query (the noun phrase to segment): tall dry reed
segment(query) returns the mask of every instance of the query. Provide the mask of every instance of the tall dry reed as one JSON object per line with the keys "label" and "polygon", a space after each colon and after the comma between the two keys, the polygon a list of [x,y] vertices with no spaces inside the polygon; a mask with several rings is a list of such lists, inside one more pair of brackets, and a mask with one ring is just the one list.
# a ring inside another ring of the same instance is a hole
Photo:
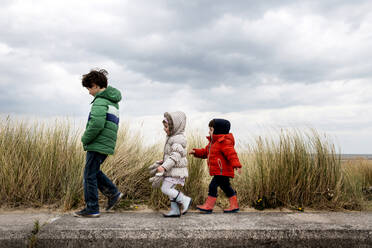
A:
{"label": "tall dry reed", "polygon": [[277,207],[284,206],[294,208],[306,206],[316,208],[342,208],[341,198],[344,182],[341,167],[341,160],[334,146],[326,137],[319,134],[314,130],[306,131],[292,130],[282,130],[271,136],[263,138],[259,136],[251,147],[240,155],[245,166],[243,169],[243,175],[237,178],[234,183],[241,193],[241,200],[244,205],[250,205],[254,206],[258,204],[265,205],[264,207]]}
{"label": "tall dry reed", "polygon": [[52,125],[47,126],[41,123],[31,123],[14,121],[9,118],[0,120],[0,195],[1,205],[20,206],[38,206],[54,204],[58,206],[62,206],[66,209],[76,206],[80,202],[81,188],[81,166],[84,161],[84,154],[81,148],[79,137],[79,132],[72,130],[70,125],[66,122],[56,122]]}
{"label": "tall dry reed", "polygon": [[[282,130],[266,137],[259,137],[251,144],[245,144],[246,148],[238,150],[240,159],[243,166],[241,175],[236,175],[232,183],[237,192],[241,207],[250,206],[266,208],[273,207],[309,207],[319,209],[362,209],[366,200],[362,190],[372,186],[372,166],[368,163],[356,165],[341,164],[341,157],[333,144],[327,137],[312,130],[305,131],[293,130]],[[67,210],[83,205],[82,175],[85,161],[85,154],[80,143],[81,130],[72,127],[69,121],[56,120],[53,125],[37,122],[25,122],[2,118],[0,122],[0,206],[30,206],[34,207],[50,205]],[[126,200],[144,204],[156,209],[168,207],[169,199],[157,189],[152,189],[149,181],[148,166],[157,160],[162,159],[163,137],[159,137],[159,144],[146,146],[140,133],[132,131],[127,123],[123,123],[120,127],[115,155],[109,156],[102,166],[102,170],[116,183],[125,196]],[[193,198],[194,205],[202,203],[207,195],[210,178],[205,161],[188,155],[189,176],[184,187],[178,188]],[[200,135],[191,131],[188,136],[188,150],[207,146],[207,140]],[[220,190],[218,205],[223,206],[228,203]]]}

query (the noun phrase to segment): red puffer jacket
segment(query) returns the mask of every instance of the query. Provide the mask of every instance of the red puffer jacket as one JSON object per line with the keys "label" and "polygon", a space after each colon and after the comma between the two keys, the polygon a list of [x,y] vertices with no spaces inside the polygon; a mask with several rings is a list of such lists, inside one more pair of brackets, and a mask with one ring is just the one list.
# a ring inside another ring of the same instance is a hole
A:
{"label": "red puffer jacket", "polygon": [[209,144],[205,148],[201,149],[193,149],[195,152],[194,156],[200,158],[207,158],[208,162],[209,172],[211,176],[217,175],[221,175],[226,176],[233,178],[234,176],[234,168],[241,168],[240,162],[234,147],[235,142],[232,133],[228,134],[213,135],[211,140],[211,136],[207,137]]}

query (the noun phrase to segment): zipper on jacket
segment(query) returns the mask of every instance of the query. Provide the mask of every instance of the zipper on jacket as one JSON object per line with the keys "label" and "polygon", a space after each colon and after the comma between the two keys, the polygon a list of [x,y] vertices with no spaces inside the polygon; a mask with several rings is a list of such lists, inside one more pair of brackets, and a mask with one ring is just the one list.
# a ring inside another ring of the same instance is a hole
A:
{"label": "zipper on jacket", "polygon": [[211,144],[212,145],[213,138],[211,135],[211,139],[208,150],[207,164],[210,169],[209,159],[210,159]]}
{"label": "zipper on jacket", "polygon": [[220,170],[220,175],[222,175],[222,163],[220,159],[217,160]]}

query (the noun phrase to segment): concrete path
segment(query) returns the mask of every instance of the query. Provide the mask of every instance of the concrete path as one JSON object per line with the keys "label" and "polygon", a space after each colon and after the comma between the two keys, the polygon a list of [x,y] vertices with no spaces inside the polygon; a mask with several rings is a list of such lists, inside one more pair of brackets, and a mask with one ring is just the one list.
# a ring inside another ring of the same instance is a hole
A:
{"label": "concrete path", "polygon": [[33,214],[26,214],[12,213],[0,214],[0,247],[92,247],[211,247],[372,247],[372,212],[350,212],[344,213],[330,212],[308,213],[258,212],[246,212],[235,214],[214,213],[209,215],[192,212],[180,218],[172,219],[163,218],[160,213],[155,212],[151,213],[126,212],[122,213],[101,213],[101,217],[96,219],[78,218],[74,217],[70,214],[49,214],[45,213]]}

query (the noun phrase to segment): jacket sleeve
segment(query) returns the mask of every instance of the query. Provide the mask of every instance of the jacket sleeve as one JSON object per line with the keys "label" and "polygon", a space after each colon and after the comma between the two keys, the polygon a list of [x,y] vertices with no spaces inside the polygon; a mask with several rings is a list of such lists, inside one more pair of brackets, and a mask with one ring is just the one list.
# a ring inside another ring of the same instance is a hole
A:
{"label": "jacket sleeve", "polygon": [[168,171],[173,168],[176,164],[180,162],[181,158],[186,155],[185,152],[186,151],[181,144],[175,143],[171,146],[171,151],[170,155],[164,162],[161,166],[167,171]]}
{"label": "jacket sleeve", "polygon": [[232,143],[230,141],[222,146],[222,152],[223,154],[232,166],[234,168],[241,168],[242,166],[240,163],[238,156],[236,152]]}
{"label": "jacket sleeve", "polygon": [[197,149],[195,148],[193,149],[195,152],[194,156],[198,158],[206,159],[208,156],[208,149],[209,143],[205,148]]}
{"label": "jacket sleeve", "polygon": [[106,120],[107,109],[108,109],[107,105],[101,104],[99,100],[96,100],[93,104],[91,109],[90,116],[87,127],[81,139],[83,145],[86,145],[93,141],[97,136],[104,128],[104,127]]}

